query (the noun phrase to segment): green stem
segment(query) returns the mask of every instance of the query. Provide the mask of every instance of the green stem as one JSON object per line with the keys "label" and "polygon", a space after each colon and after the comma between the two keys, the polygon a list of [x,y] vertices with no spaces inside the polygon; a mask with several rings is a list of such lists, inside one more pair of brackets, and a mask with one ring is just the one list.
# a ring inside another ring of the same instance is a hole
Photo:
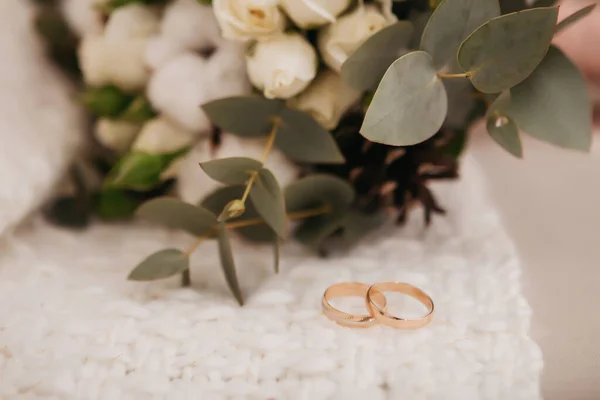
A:
{"label": "green stem", "polygon": [[439,78],[444,79],[451,79],[464,78],[468,78],[472,76],[472,74],[468,72],[466,73],[449,74],[441,73],[438,72],[437,75]]}

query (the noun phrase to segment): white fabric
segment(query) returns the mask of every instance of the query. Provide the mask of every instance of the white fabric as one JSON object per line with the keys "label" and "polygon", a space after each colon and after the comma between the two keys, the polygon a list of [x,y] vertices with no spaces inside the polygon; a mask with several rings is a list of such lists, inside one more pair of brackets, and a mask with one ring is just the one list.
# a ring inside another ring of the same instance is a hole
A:
{"label": "white fabric", "polygon": [[[176,278],[148,284],[125,281],[129,270],[148,253],[170,246],[185,248],[190,240],[181,234],[139,226],[96,226],[84,233],[61,230],[36,222],[6,239],[0,253],[0,398],[13,399],[361,399],[539,399],[540,351],[529,335],[530,310],[521,292],[521,270],[514,249],[486,195],[476,166],[467,159],[462,182],[435,186],[442,202],[449,207],[449,217],[436,219],[429,230],[424,230],[418,212],[405,229],[384,229],[350,252],[323,259],[310,255],[292,243],[283,253],[281,275],[272,274],[270,249],[235,243],[237,264],[248,305],[240,309],[226,290],[213,242],[201,246],[193,260],[194,289],[180,289]],[[360,331],[339,327],[320,314],[320,297],[328,284],[353,280],[368,282],[399,280],[413,283],[431,294],[438,310],[432,325],[418,331],[401,331],[380,327]]]}
{"label": "white fabric", "polygon": [[0,0],[0,53],[2,58],[0,68],[0,234],[20,220],[47,199],[47,195],[59,177],[63,175],[82,137],[81,113],[74,103],[74,93],[68,91],[64,81],[45,58],[42,47],[33,29],[32,19],[33,13],[26,0]]}

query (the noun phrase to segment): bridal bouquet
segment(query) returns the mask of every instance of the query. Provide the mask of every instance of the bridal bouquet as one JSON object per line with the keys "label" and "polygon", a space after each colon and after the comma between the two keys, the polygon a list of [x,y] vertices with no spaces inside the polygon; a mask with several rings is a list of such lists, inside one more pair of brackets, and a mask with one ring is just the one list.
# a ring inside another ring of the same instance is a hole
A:
{"label": "bridal bouquet", "polygon": [[[104,217],[136,215],[152,222],[188,232],[196,238],[188,249],[163,249],[145,259],[130,273],[129,280],[148,281],[182,274],[184,284],[190,284],[189,257],[204,240],[216,239],[225,276],[238,302],[243,303],[229,237],[233,230],[251,241],[273,243],[277,270],[280,243],[290,237],[323,252],[331,242],[351,245],[390,217],[403,223],[409,210],[420,204],[427,222],[445,210],[427,186],[431,180],[456,178],[469,127],[483,116],[489,134],[497,143],[516,157],[523,157],[520,132],[568,149],[589,150],[591,143],[591,108],[584,80],[575,65],[551,42],[555,35],[592,10],[592,5],[558,23],[558,9],[552,1],[542,0],[527,8],[523,1],[474,0],[364,0],[179,0],[172,2],[141,0],[108,0],[97,7],[104,15],[94,35],[85,35],[77,47],[85,89],[82,99],[95,117],[95,138],[111,156],[104,158],[105,174],[92,202]],[[170,194],[184,158],[220,185],[195,203],[186,202]],[[283,174],[273,158],[293,166],[295,173]],[[201,141],[208,150],[204,153],[188,152]],[[226,145],[237,139],[238,153],[227,152]],[[208,29],[210,40],[197,34]],[[249,93],[246,75],[255,93]]]}

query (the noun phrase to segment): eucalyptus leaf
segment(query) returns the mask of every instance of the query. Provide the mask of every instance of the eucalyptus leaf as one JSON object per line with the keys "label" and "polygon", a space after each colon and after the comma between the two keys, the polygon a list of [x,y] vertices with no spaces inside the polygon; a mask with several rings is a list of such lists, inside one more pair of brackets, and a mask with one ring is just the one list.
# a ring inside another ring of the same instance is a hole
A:
{"label": "eucalyptus leaf", "polygon": [[257,137],[266,136],[271,130],[273,125],[274,119],[280,115],[285,106],[283,102],[279,100],[272,100],[259,97],[230,97],[209,102],[201,106],[211,121],[225,131],[243,137]]}
{"label": "eucalyptus leaf", "polygon": [[485,93],[498,93],[517,85],[528,77],[540,63],[546,54],[554,33],[559,8],[551,7],[549,8],[535,8],[494,18],[477,29],[463,42],[458,51],[458,61],[463,70],[470,74],[471,81],[478,90]]}
{"label": "eucalyptus leaf", "polygon": [[522,83],[511,89],[511,99],[508,111],[524,132],[539,139],[564,148],[589,151],[592,143],[592,108],[585,80],[578,68],[558,48],[551,46],[545,58],[533,74]]}
{"label": "eucalyptus leaf", "polygon": [[463,40],[477,28],[489,20],[500,15],[500,8],[498,0],[443,0],[435,10],[432,15],[423,33],[420,48],[432,56],[435,67],[439,69],[455,61],[457,51]]}
{"label": "eucalyptus leaf", "polygon": [[217,218],[215,214],[207,209],[189,204],[174,198],[164,197],[152,199],[140,206],[136,212],[137,216],[153,223],[175,229],[179,229],[196,236],[202,236],[213,230],[217,222]]}
{"label": "eucalyptus leaf", "polygon": [[189,268],[189,257],[178,249],[166,249],[153,254],[148,257],[144,260],[132,271],[128,277],[128,280],[137,281],[150,281],[167,278],[183,272]]}
{"label": "eucalyptus leaf", "polygon": [[596,6],[596,4],[591,4],[581,9],[563,20],[556,26],[555,33],[558,33],[570,25],[578,21],[582,18],[588,15]]}
{"label": "eucalyptus leaf", "polygon": [[285,197],[288,213],[300,212],[319,209],[325,206],[330,208],[330,212],[320,215],[306,218],[296,230],[295,235],[297,240],[309,246],[318,247],[330,235],[342,227],[343,222],[355,197],[354,191],[348,182],[330,175],[316,174],[304,178],[295,182],[285,189]]}
{"label": "eucalyptus leaf", "polygon": [[262,163],[254,159],[242,157],[232,157],[200,163],[201,168],[203,169],[208,176],[217,181],[229,185],[238,185],[245,184],[249,179],[254,171],[256,171],[262,168]]}
{"label": "eucalyptus leaf", "polygon": [[[527,0],[499,0],[501,12],[503,14],[507,14],[515,12],[521,11],[528,8]],[[534,5],[534,7],[539,7],[542,5]],[[541,0],[546,1],[548,0]],[[552,4],[548,5],[549,6]],[[546,7],[548,6],[543,6]]]}
{"label": "eucalyptus leaf", "polygon": [[407,50],[414,30],[413,25],[408,21],[402,20],[381,30],[372,36],[348,58],[342,66],[341,71],[342,76],[350,86],[360,90],[372,90],[376,89],[381,79],[391,64]]}
{"label": "eucalyptus leaf", "polygon": [[[201,201],[200,205],[205,208],[216,214],[220,213],[229,202],[242,197],[245,188],[242,186],[228,186],[217,189]],[[259,224],[236,229],[234,230],[248,240],[259,243],[269,243],[273,240],[274,234],[272,229],[267,224]],[[246,203],[246,209],[243,215],[239,218],[234,219],[232,222],[241,222],[261,218],[254,207],[251,201]]]}
{"label": "eucalyptus leaf", "polygon": [[505,92],[495,100],[495,101],[490,107],[486,116],[486,124],[487,130],[490,135],[498,144],[517,158],[523,158],[523,153],[522,144],[520,139],[518,126],[514,120],[507,111],[510,104],[510,96],[509,92]]}
{"label": "eucalyptus leaf", "polygon": [[221,222],[218,227],[218,237],[219,255],[223,270],[228,286],[234,295],[240,306],[244,304],[242,293],[239,285],[231,246],[226,226],[224,222]]}
{"label": "eucalyptus leaf", "polygon": [[367,111],[361,130],[361,134],[371,141],[395,146],[409,146],[425,141],[436,133],[441,127],[446,117],[448,106],[448,100],[444,85],[438,77],[430,55],[422,51],[416,51],[403,56],[393,63],[384,76]]}
{"label": "eucalyptus leaf", "polygon": [[547,7],[554,6],[557,1],[558,0],[537,0],[533,3],[533,7]]}
{"label": "eucalyptus leaf", "polygon": [[283,194],[275,177],[268,169],[263,168],[258,171],[256,179],[250,191],[250,198],[255,209],[279,237],[284,238],[286,234],[286,208]]}
{"label": "eucalyptus leaf", "polygon": [[326,130],[308,114],[287,108],[281,111],[281,125],[276,136],[275,141],[276,146],[287,156],[295,161],[311,163],[344,163],[344,158],[335,141],[330,132]]}

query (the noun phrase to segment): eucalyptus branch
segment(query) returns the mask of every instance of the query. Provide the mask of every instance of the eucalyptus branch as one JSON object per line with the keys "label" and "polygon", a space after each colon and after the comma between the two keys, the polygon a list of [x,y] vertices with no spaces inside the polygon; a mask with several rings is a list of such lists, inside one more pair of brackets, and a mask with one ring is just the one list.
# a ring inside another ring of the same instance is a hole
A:
{"label": "eucalyptus branch", "polygon": [[[275,118],[273,121],[273,125],[266,145],[262,156],[260,161],[263,166],[267,158],[273,147],[276,136],[278,131],[281,124],[281,119]],[[258,171],[253,171],[245,189],[244,193],[241,200],[243,204],[245,203],[252,187],[258,175]]]}
{"label": "eucalyptus branch", "polygon": [[465,73],[461,73],[451,74],[442,73],[438,72],[437,75],[439,78],[444,79],[451,79],[466,78],[470,78],[472,75],[473,74],[469,72]]}

